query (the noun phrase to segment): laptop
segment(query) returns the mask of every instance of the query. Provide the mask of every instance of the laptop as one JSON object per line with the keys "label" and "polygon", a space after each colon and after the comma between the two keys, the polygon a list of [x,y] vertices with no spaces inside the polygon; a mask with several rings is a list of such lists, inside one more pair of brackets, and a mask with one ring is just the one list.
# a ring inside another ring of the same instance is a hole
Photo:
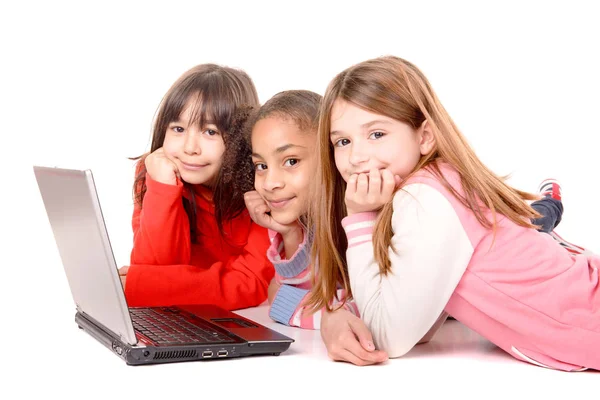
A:
{"label": "laptop", "polygon": [[277,355],[287,350],[294,340],[248,319],[213,305],[185,305],[169,307],[135,308],[128,307],[105,225],[91,170],[75,170],[34,166],[34,172],[56,242],[76,307],[75,321],[78,326],[130,365],[140,365],[202,360],[210,360],[258,355]]}

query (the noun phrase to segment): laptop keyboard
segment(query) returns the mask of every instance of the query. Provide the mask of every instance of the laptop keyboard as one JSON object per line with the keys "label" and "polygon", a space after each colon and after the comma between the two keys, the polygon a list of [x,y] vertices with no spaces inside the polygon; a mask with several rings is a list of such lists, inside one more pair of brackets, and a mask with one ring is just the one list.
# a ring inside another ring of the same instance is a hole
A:
{"label": "laptop keyboard", "polygon": [[191,343],[231,343],[236,341],[207,325],[203,324],[202,321],[192,317],[194,324],[185,317],[186,313],[178,309],[166,308],[130,308],[130,312],[134,328],[139,332],[158,344],[163,345],[179,345]]}

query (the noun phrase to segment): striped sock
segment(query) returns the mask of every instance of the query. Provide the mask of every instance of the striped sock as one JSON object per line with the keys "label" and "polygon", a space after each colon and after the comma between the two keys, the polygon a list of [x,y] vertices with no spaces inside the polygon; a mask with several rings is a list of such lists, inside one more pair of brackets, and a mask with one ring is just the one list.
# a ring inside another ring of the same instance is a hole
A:
{"label": "striped sock", "polygon": [[553,179],[546,179],[540,184],[539,188],[539,192],[542,197],[548,197],[552,198],[556,200],[561,200],[561,185],[557,180]]}

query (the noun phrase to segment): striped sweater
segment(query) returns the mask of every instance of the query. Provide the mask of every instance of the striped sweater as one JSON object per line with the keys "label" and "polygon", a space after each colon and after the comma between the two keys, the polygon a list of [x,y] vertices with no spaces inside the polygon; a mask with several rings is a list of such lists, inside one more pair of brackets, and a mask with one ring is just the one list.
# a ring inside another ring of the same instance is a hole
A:
{"label": "striped sweater", "polygon": [[[283,240],[281,235],[275,231],[269,230],[269,236],[271,240],[271,245],[267,252],[267,257],[273,264],[275,268],[275,279],[280,286],[270,307],[269,314],[270,318],[277,322],[287,325],[308,329],[319,329],[323,310],[310,314],[305,305],[305,301],[312,287],[311,277],[312,267],[310,263],[310,248],[311,241],[307,239],[306,232],[302,242],[293,256],[288,259],[285,258]],[[358,311],[354,302],[348,300],[342,307],[358,316]],[[339,289],[337,298],[342,302],[345,297],[344,289]],[[339,305],[337,301],[332,306]]]}

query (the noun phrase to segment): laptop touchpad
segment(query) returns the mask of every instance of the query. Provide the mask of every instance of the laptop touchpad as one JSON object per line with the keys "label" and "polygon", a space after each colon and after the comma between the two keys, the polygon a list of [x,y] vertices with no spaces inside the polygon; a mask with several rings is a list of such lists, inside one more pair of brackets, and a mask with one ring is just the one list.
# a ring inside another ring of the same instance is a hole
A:
{"label": "laptop touchpad", "polygon": [[222,318],[218,319],[211,319],[211,321],[225,328],[231,329],[232,328],[256,328],[256,325],[248,321],[236,318]]}

